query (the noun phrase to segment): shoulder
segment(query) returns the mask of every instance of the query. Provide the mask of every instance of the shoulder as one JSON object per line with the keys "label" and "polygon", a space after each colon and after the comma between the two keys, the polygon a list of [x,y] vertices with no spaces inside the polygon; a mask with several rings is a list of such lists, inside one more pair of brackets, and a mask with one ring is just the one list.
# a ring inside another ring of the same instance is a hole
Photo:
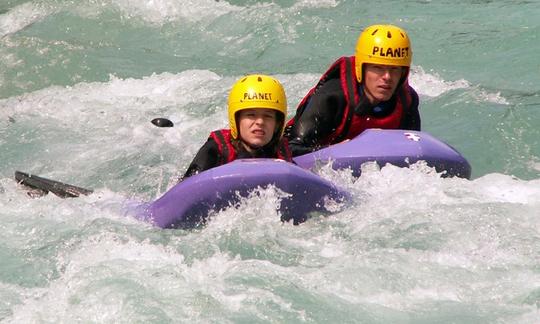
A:
{"label": "shoulder", "polygon": [[411,98],[411,106],[417,108],[419,105],[419,96],[415,89],[408,85],[408,91]]}
{"label": "shoulder", "polygon": [[325,95],[329,95],[334,96],[339,95],[343,95],[343,92],[341,84],[341,80],[338,78],[334,78],[328,80],[321,85],[314,94]]}
{"label": "shoulder", "polygon": [[211,136],[209,136],[207,140],[202,146],[199,150],[198,155],[203,154],[207,154],[216,155],[219,151],[219,146],[215,139]]}
{"label": "shoulder", "polygon": [[[401,99],[406,101],[404,102],[408,102],[411,103],[406,106],[416,109],[418,107],[419,103],[419,96],[414,88],[407,83],[403,85],[400,91],[400,92],[403,99]],[[403,96],[404,96],[406,97],[404,99]]]}
{"label": "shoulder", "polygon": [[418,98],[418,95],[416,91],[413,87],[408,84],[407,85],[407,90],[412,97],[414,97]]}
{"label": "shoulder", "polygon": [[227,138],[229,138],[231,135],[231,130],[229,129],[217,129],[219,130],[215,130],[210,133],[209,138],[214,138],[214,139],[222,137]]}
{"label": "shoulder", "polygon": [[343,56],[338,58],[330,65],[330,70],[332,67],[336,67],[341,68],[341,64],[352,63],[354,63],[355,56]]}

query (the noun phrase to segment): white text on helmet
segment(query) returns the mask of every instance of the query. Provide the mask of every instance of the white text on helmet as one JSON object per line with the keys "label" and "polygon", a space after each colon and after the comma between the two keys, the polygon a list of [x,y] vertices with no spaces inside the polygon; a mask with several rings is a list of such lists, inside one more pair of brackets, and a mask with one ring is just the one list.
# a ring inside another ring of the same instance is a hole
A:
{"label": "white text on helmet", "polygon": [[245,99],[252,100],[272,100],[272,94],[270,93],[263,93],[249,92],[245,92],[244,95],[244,101]]}
{"label": "white text on helmet", "polygon": [[377,55],[383,57],[390,57],[405,58],[409,56],[409,49],[408,47],[398,48],[392,49],[394,48],[388,48],[386,49],[382,47],[374,46],[372,51],[372,55]]}

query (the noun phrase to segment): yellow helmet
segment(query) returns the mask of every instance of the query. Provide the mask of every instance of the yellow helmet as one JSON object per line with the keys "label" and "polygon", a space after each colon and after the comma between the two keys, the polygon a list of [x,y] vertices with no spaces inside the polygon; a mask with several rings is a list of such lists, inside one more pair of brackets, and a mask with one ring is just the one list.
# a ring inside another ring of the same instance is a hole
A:
{"label": "yellow helmet", "polygon": [[284,129],[284,121],[287,114],[287,104],[285,92],[283,87],[278,80],[266,75],[247,75],[236,82],[233,86],[230,92],[228,102],[228,112],[231,135],[235,140],[238,136],[238,131],[236,119],[236,115],[239,111],[247,109],[258,108],[272,109],[278,112],[277,124],[279,128],[276,132],[281,136]]}
{"label": "yellow helmet", "polygon": [[363,72],[362,69],[364,63],[410,67],[412,56],[412,50],[410,41],[406,32],[402,29],[393,25],[373,25],[366,28],[359,37],[356,45],[355,58],[356,74],[358,82],[362,81]]}

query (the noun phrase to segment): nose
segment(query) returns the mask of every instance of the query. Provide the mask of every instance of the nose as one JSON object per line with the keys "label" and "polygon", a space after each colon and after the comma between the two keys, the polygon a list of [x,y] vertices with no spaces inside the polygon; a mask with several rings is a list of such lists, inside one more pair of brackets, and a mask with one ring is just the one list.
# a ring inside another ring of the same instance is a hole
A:
{"label": "nose", "polygon": [[391,69],[387,68],[385,68],[382,72],[382,77],[385,79],[390,79],[391,75]]}
{"label": "nose", "polygon": [[265,123],[264,122],[264,120],[263,116],[258,116],[256,117],[255,118],[255,123],[260,125],[261,124]]}

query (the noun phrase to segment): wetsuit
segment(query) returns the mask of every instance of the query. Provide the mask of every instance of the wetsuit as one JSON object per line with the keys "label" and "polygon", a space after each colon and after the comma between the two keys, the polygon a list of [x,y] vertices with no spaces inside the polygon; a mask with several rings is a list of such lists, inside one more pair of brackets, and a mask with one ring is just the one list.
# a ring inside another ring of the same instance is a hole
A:
{"label": "wetsuit", "polygon": [[244,146],[239,143],[235,145],[228,129],[216,131],[211,133],[206,143],[201,148],[188,168],[181,180],[198,173],[227,163],[236,159],[257,158],[275,158],[282,159],[286,161],[292,162],[292,155],[286,138],[282,138],[277,146],[274,139],[268,144],[251,152],[247,151]]}
{"label": "wetsuit", "polygon": [[372,106],[364,93],[362,85],[357,83],[354,68],[354,59],[346,56],[337,60],[321,79],[315,88],[311,90],[301,103],[294,118],[289,122],[285,132],[288,139],[293,156],[305,154],[344,140],[353,138],[368,128],[380,128],[397,129],[420,130],[421,123],[418,108],[419,101],[418,96],[414,89],[408,85],[407,80],[403,80],[393,97],[389,100]]}

